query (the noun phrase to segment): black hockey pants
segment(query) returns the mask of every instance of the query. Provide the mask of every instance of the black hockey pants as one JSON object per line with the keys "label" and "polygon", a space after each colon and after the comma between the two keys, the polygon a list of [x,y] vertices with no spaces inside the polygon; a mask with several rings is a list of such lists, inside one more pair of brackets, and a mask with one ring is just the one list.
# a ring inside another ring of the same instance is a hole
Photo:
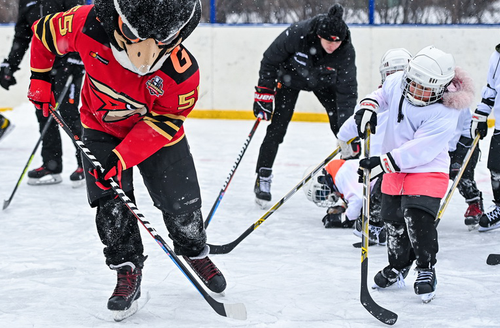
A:
{"label": "black hockey pants", "polygon": [[[293,89],[282,86],[281,88],[277,89],[275,97],[275,107],[270,124],[268,125],[265,137],[261,145],[256,167],[257,174],[261,167],[272,168],[278,151],[279,146],[283,141],[289,124],[294,113],[294,109],[299,95],[300,90]],[[352,114],[352,110],[348,112],[344,110],[343,111],[337,110],[335,98],[335,89],[321,89],[313,92],[325,109],[328,115],[331,130],[336,136],[342,123]],[[314,136],[304,136],[304,138],[310,137],[314,138]]]}
{"label": "black hockey pants", "polygon": [[[480,150],[478,145],[477,145],[464,171],[460,181],[457,187],[460,193],[465,199],[466,201],[476,199],[480,196],[480,192],[476,184],[474,177],[474,173],[479,157]],[[450,153],[450,158],[451,162],[449,175],[452,180],[455,178],[459,171],[466,155],[472,144],[473,139],[462,136],[457,144],[456,150]]]}
{"label": "black hockey pants", "polygon": [[500,130],[495,129],[493,135],[491,139],[489,152],[488,157],[488,164],[487,166],[490,171],[491,184],[494,198],[494,203],[498,206],[500,206]]}
{"label": "black hockey pants", "polygon": [[387,231],[387,246],[389,263],[398,270],[400,270],[409,265],[415,260],[417,268],[430,268],[434,266],[436,262],[436,255],[438,251],[438,235],[434,224],[436,215],[440,204],[440,199],[426,196],[394,196],[383,194],[382,199],[382,215]]}
{"label": "black hockey pants", "polygon": [[[175,253],[179,255],[195,256],[199,254],[206,244],[206,237],[201,210],[201,196],[196,172],[186,137],[170,147],[164,147],[137,166],[155,207],[161,210],[165,224],[169,232],[169,237],[173,240]],[[87,191],[89,203],[93,207],[98,207],[96,218],[97,229],[102,242],[105,246],[104,251],[107,265],[116,265],[130,261],[141,268],[144,259],[142,242],[140,237],[137,219],[132,215],[130,211],[119,199],[115,199],[113,190],[104,191],[95,184],[95,179],[87,172],[92,168],[90,163],[85,157],[83,161],[86,174]],[[104,163],[107,157],[121,140],[99,131],[84,129],[83,134],[83,141],[100,163]],[[134,200],[133,175],[133,167],[122,172],[122,188],[130,198]]]}

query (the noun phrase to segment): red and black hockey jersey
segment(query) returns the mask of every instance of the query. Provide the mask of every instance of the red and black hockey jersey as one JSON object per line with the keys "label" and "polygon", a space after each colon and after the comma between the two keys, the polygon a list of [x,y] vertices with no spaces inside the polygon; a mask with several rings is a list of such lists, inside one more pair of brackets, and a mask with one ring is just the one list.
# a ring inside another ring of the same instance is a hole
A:
{"label": "red and black hockey jersey", "polygon": [[78,52],[85,66],[86,74],[82,90],[81,120],[84,128],[102,131],[123,140],[114,150],[125,168],[129,168],[140,163],[161,148],[175,143],[184,137],[183,122],[194,107],[198,98],[199,76],[198,64],[186,48],[180,45],[176,48],[158,71],[148,75],[140,76],[122,67],[115,59],[107,35],[96,17],[93,5],[75,7],[70,10],[46,16],[35,23],[32,28],[34,33],[31,52],[31,71],[41,73],[51,70],[55,56],[70,52]]}

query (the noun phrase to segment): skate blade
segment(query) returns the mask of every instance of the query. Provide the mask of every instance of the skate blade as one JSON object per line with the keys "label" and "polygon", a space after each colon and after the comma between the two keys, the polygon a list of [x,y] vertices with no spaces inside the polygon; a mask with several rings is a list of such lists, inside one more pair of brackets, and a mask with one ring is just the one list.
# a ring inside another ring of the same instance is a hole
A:
{"label": "skate blade", "polygon": [[72,188],[77,189],[75,188],[79,188],[85,185],[85,180],[83,179],[81,180],[74,180],[70,181],[72,182]]}
{"label": "skate blade", "polygon": [[435,297],[435,292],[433,292],[429,293],[420,295],[423,303],[426,304],[432,301]]}
{"label": "skate blade", "polygon": [[267,210],[269,207],[270,201],[260,200],[262,199],[255,198],[255,201],[258,206],[263,210]]}
{"label": "skate blade", "polygon": [[47,175],[43,177],[38,179],[36,178],[29,178],[27,184],[30,185],[34,186],[45,185],[57,184],[62,182],[62,178],[61,178],[60,174],[53,174],[51,175]]}
{"label": "skate blade", "polygon": [[477,224],[470,224],[472,225],[467,225],[468,229],[468,231],[473,231],[478,229],[479,225]]}
{"label": "skate blade", "polygon": [[114,320],[117,322],[119,322],[131,316],[137,312],[138,310],[138,303],[136,299],[135,301],[133,301],[131,305],[128,309],[120,311],[110,311],[112,312],[114,316]]}
{"label": "skate blade", "polygon": [[500,222],[497,223],[489,227],[485,227],[479,226],[478,229],[479,232],[484,232],[500,228]]}

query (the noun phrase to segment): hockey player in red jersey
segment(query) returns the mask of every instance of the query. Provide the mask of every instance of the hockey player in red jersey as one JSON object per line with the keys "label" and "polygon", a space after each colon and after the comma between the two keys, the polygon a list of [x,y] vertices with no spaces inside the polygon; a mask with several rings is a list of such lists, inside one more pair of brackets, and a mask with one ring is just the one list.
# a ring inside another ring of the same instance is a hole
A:
{"label": "hockey player in red jersey", "polygon": [[33,25],[34,36],[31,53],[31,82],[27,97],[48,116],[48,106],[55,106],[48,75],[56,55],[72,52],[79,52],[87,72],[82,91],[81,119],[83,127],[83,141],[103,166],[104,174],[93,170],[88,160],[84,161],[87,180],[88,199],[91,206],[97,208],[96,221],[98,233],[104,245],[106,264],[118,274],[117,287],[108,302],[109,310],[127,310],[140,295],[141,273],[145,259],[140,233],[136,219],[122,201],[116,198],[106,180],[112,177],[118,182],[129,197],[134,201],[132,169],[136,165],[155,206],[160,210],[177,254],[182,255],[212,292],[222,293],[226,286],[225,278],[207,256],[209,252],[202,218],[200,190],[195,167],[182,124],[194,107],[198,98],[199,72],[196,60],[182,44],[198,24],[201,16],[201,4],[199,0],[158,1],[144,0],[96,0],[94,5],[80,6],[67,11],[46,16]]}

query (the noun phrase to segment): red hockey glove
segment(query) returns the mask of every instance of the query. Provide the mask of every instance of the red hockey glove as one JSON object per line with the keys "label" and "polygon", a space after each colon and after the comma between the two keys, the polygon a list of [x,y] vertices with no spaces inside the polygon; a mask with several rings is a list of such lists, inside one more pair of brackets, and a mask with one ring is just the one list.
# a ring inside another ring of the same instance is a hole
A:
{"label": "red hockey glove", "polygon": [[386,153],[388,154],[361,159],[359,163],[359,168],[357,172],[359,176],[358,182],[363,183],[364,169],[368,169],[371,173],[370,180],[372,180],[380,176],[385,173],[392,173],[399,172],[400,169],[395,162],[390,153]]}
{"label": "red hockey glove", "polygon": [[273,111],[273,105],[275,93],[274,90],[264,87],[260,87],[255,87],[256,91],[254,95],[254,104],[253,109],[255,117],[258,117],[260,113],[262,119],[269,121],[271,118]]}
{"label": "red hockey glove", "polygon": [[479,133],[481,141],[486,135],[488,130],[488,126],[487,122],[488,114],[481,112],[476,109],[472,116],[471,125],[470,130],[471,136],[473,139],[477,136],[475,135]]}
{"label": "red hockey glove", "polygon": [[100,188],[104,190],[108,190],[112,187],[108,179],[112,178],[122,187],[121,181],[123,168],[121,162],[114,152],[111,152],[107,159],[102,172],[99,170],[94,168],[94,169],[89,171],[89,174],[93,176],[96,180],[96,185]]}
{"label": "red hockey glove", "polygon": [[361,100],[360,105],[358,110],[355,114],[355,120],[357,127],[359,137],[364,139],[366,131],[366,124],[370,122],[370,128],[372,133],[376,133],[377,117],[377,113],[379,108],[379,104],[376,100],[368,98],[364,98],[366,99]]}
{"label": "red hockey glove", "polygon": [[35,105],[36,109],[44,111],[43,112],[44,117],[48,117],[50,113],[49,110],[49,106],[53,108],[55,105],[55,100],[54,95],[52,91],[52,87],[51,83],[40,79],[36,79],[32,77],[31,80],[28,93],[28,99]]}

